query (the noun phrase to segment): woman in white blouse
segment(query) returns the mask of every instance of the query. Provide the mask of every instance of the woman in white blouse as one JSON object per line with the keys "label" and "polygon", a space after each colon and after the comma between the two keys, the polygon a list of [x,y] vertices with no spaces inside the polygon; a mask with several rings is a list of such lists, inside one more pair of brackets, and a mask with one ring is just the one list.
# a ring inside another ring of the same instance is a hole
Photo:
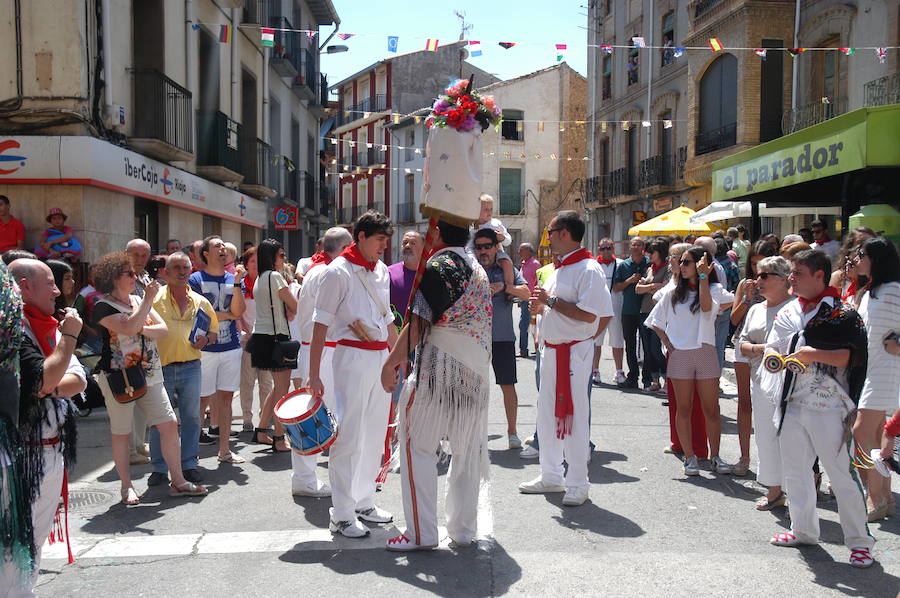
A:
{"label": "woman in white blouse", "polygon": [[699,393],[702,408],[706,422],[712,466],[717,473],[731,473],[731,467],[719,455],[721,431],[720,413],[718,404],[720,368],[716,352],[715,321],[719,311],[722,288],[713,269],[711,256],[701,247],[692,247],[683,253],[680,262],[680,278],[675,286],[665,291],[649,315],[645,325],[654,329],[669,352],[667,375],[673,384],[677,403],[676,427],[684,454],[684,475],[699,475],[698,460],[692,449],[691,414],[695,390]]}
{"label": "woman in white blouse", "polygon": [[757,510],[771,510],[786,504],[786,497],[782,490],[781,452],[776,428],[773,420],[775,405],[770,397],[760,387],[759,369],[764,355],[767,337],[772,327],[776,314],[792,299],[788,277],[790,273],[790,262],[779,256],[764,257],[756,266],[757,275],[755,287],[764,298],[763,302],[752,305],[747,312],[736,345],[746,359],[750,378],[750,395],[752,403],[753,425],[758,452],[757,482],[768,487],[767,496],[756,503]]}
{"label": "woman in white blouse", "polygon": [[[869,454],[872,449],[880,447],[886,415],[890,416],[897,410],[900,385],[900,356],[897,352],[897,342],[890,335],[900,333],[900,259],[894,244],[882,237],[865,240],[855,257],[857,275],[870,281],[868,290],[861,299],[859,312],[865,323],[868,335],[868,357],[866,381],[859,401],[857,418],[853,428],[856,444]],[[890,479],[882,476],[874,470],[861,470],[868,492],[868,521],[876,521],[895,513],[895,503],[892,497]]]}

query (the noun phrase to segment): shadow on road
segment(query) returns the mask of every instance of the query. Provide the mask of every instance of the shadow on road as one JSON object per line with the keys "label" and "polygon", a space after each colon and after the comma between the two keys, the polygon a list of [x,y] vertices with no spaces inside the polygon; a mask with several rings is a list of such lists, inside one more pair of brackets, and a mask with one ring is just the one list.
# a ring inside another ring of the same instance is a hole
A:
{"label": "shadow on road", "polygon": [[874,554],[876,561],[871,568],[864,570],[858,570],[852,567],[846,562],[836,562],[826,550],[820,546],[806,546],[798,549],[802,558],[811,572],[815,575],[814,583],[823,587],[838,591],[848,596],[860,596],[868,598],[894,598],[900,585],[900,578],[886,572],[878,561],[877,546]]}
{"label": "shadow on road", "polygon": [[638,524],[627,518],[602,508],[590,501],[576,507],[567,507],[562,505],[562,493],[544,495],[547,502],[559,507],[561,511],[560,515],[554,515],[553,519],[563,526],[575,530],[582,530],[589,531],[602,536],[617,538],[633,538],[641,536],[646,533]]}

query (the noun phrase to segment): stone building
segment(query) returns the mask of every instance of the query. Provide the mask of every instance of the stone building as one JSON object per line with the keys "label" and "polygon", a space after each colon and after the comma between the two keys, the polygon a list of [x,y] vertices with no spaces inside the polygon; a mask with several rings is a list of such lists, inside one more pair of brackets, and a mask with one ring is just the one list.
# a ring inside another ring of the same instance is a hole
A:
{"label": "stone building", "polygon": [[[68,223],[85,246],[84,260],[90,262],[108,251],[121,250],[128,239],[142,236],[156,251],[169,237],[188,242],[216,232],[237,245],[274,234],[273,212],[278,205],[314,207],[307,215],[321,211],[317,204],[317,137],[324,104],[317,46],[303,32],[278,31],[273,49],[261,47],[261,27],[314,30],[339,21],[330,0],[221,1],[99,0],[88,2],[35,0],[15,3],[14,12],[0,23],[0,36],[11,41],[0,48],[0,97],[11,98],[0,105],[0,146],[5,154],[22,157],[15,169],[0,169],[0,193],[10,197],[15,213],[28,227],[27,246],[33,246],[46,225],[44,218],[49,208],[60,207],[69,215]],[[295,255],[311,248],[300,230],[281,235]],[[285,157],[309,176],[288,175]]]}

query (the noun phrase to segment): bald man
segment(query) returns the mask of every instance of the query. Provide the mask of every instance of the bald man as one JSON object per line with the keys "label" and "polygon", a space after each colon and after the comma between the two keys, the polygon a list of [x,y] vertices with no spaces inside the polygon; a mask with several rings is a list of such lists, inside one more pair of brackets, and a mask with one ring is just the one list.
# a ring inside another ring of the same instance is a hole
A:
{"label": "bald man", "polygon": [[[129,241],[126,245],[125,252],[129,256],[135,276],[134,294],[143,298],[145,288],[153,280],[145,268],[151,256],[151,245],[143,239],[136,238]],[[145,442],[147,430],[146,422],[143,413],[140,409],[134,409],[133,434],[129,460],[131,465],[151,463],[149,445]]]}

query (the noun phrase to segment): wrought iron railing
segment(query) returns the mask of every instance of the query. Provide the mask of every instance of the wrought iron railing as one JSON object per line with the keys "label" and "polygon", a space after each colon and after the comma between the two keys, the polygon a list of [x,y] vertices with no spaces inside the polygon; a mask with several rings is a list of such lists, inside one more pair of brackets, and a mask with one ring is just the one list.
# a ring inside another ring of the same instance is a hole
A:
{"label": "wrought iron railing", "polygon": [[[272,49],[271,58],[273,66],[277,65],[277,61],[283,60],[290,64],[293,69],[296,73],[300,73],[302,68],[301,61],[301,51],[299,33],[292,31],[293,27],[288,19],[282,16],[274,16],[270,18],[270,26],[275,29],[274,46]],[[285,73],[289,76],[292,73]]]}
{"label": "wrought iron railing", "polygon": [[848,98],[822,98],[820,102],[812,103],[795,109],[784,111],[782,119],[782,133],[786,135],[841,115],[848,111]]}
{"label": "wrought iron railing", "polygon": [[357,210],[358,210],[356,206],[344,206],[340,211],[340,222],[348,224],[354,222],[357,216]]}
{"label": "wrought iron railing", "polygon": [[900,71],[866,83],[864,87],[865,97],[865,107],[881,106],[893,104],[900,104]]}
{"label": "wrought iron railing", "polygon": [[193,152],[192,135],[192,93],[155,69],[139,69],[134,71],[135,94],[134,129],[133,137],[157,139],[186,152]]}
{"label": "wrought iron railing", "polygon": [[523,198],[521,194],[503,194],[501,193],[499,202],[500,214],[511,215],[518,215],[522,213],[523,205]]}
{"label": "wrought iron railing", "polygon": [[354,156],[354,165],[363,167],[373,165],[373,149],[364,149],[357,152]]}
{"label": "wrought iron railing", "polygon": [[322,215],[326,215],[330,214],[334,201],[334,188],[323,182],[319,187],[319,211]]}
{"label": "wrought iron railing", "polygon": [[694,17],[695,19],[701,16],[710,10],[722,1],[720,0],[699,0],[694,6]]}
{"label": "wrought iron railing", "polygon": [[257,138],[254,140],[245,140],[241,147],[242,159],[242,165],[241,172],[244,176],[243,183],[253,185],[259,185],[271,188],[270,179],[270,168],[272,160],[272,155],[271,146]]}
{"label": "wrought iron railing", "polygon": [[240,149],[241,125],[220,111],[198,112],[198,166],[222,166],[234,172],[241,172],[241,154]]}
{"label": "wrought iron railing", "polygon": [[675,166],[676,160],[674,155],[655,155],[643,160],[639,164],[639,189],[644,189],[656,186],[669,186],[674,184],[675,176]]}
{"label": "wrought iron railing", "polygon": [[397,206],[396,220],[401,223],[413,223],[416,219],[416,215],[415,202],[400,202]]}
{"label": "wrought iron railing", "polygon": [[386,95],[380,94],[363,99],[354,105],[344,107],[338,119],[340,126],[365,117],[366,113],[379,112],[384,111],[388,109]]}
{"label": "wrought iron railing", "polygon": [[316,211],[316,202],[317,198],[316,189],[316,183],[314,175],[307,171],[297,171],[299,174],[299,184],[303,194],[302,201],[298,200],[298,204],[305,207],[310,210]]}
{"label": "wrought iron railing", "polygon": [[676,174],[677,180],[681,181],[684,179],[685,165],[687,161],[687,146],[682,146],[677,149],[676,168]]}
{"label": "wrought iron railing", "polygon": [[732,123],[722,127],[708,131],[698,133],[695,138],[695,154],[699,155],[712,152],[721,149],[732,146],[736,144],[736,131],[737,123]]}
{"label": "wrought iron railing", "polygon": [[604,182],[604,193],[605,197],[610,198],[626,195],[632,195],[637,192],[636,169],[632,169],[628,167],[624,167],[611,171]]}
{"label": "wrought iron railing", "polygon": [[271,13],[269,0],[245,0],[242,16],[242,23],[255,24],[262,26],[268,26],[270,20],[269,18]]}

